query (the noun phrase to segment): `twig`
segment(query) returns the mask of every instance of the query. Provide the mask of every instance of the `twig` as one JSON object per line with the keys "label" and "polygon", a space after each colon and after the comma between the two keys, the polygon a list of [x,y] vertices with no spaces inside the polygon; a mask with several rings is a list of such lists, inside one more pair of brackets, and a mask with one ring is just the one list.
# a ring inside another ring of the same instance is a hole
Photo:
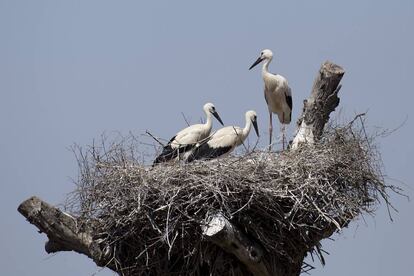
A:
{"label": "twig", "polygon": [[350,126],[352,126],[355,121],[359,118],[366,116],[366,112],[358,114],[357,114],[352,121],[347,124]]}
{"label": "twig", "polygon": [[146,134],[148,134],[150,136],[163,147],[164,147],[164,144],[158,139],[154,136],[147,130],[146,129]]}
{"label": "twig", "polygon": [[190,126],[190,124],[185,115],[182,111],[181,114],[183,118],[187,125],[188,126]]}

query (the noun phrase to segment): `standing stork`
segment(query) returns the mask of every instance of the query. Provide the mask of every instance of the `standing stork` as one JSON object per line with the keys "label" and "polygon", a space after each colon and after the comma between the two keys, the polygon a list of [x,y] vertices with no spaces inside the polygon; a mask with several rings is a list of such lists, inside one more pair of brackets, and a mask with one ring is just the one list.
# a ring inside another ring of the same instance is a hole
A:
{"label": "standing stork", "polygon": [[206,115],[206,122],[203,124],[195,124],[188,127],[180,131],[174,136],[170,140],[166,146],[164,146],[162,153],[154,160],[153,165],[158,163],[165,162],[169,161],[194,148],[196,144],[209,136],[212,128],[212,114],[223,126],[223,123],[215,108],[215,106],[211,103],[207,103],[202,107]]}
{"label": "standing stork", "polygon": [[228,126],[220,129],[213,133],[210,138],[203,142],[198,145],[192,152],[189,156],[186,161],[189,162],[200,159],[205,159],[207,160],[225,156],[229,154],[238,146],[242,144],[247,137],[250,131],[252,124],[258,137],[259,135],[257,124],[257,116],[255,111],[249,111],[245,113],[246,122],[245,127],[241,128],[236,126]]}
{"label": "standing stork", "polygon": [[272,133],[273,129],[272,122],[272,113],[277,113],[279,120],[282,125],[281,129],[282,135],[282,140],[283,150],[285,147],[285,124],[289,124],[291,122],[292,102],[291,88],[289,87],[287,79],[282,76],[277,74],[273,74],[268,71],[268,67],[273,57],[273,54],[271,50],[266,49],[261,52],[260,56],[252,65],[249,69],[250,70],[258,64],[264,61],[262,68],[262,75],[264,82],[264,94],[266,102],[268,106],[270,123],[269,121],[269,150],[271,150],[272,140]]}

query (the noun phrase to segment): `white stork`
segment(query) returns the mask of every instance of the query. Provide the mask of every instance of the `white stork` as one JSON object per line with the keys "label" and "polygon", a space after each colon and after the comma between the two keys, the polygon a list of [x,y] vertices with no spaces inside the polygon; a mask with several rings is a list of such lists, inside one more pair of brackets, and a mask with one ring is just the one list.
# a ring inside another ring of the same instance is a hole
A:
{"label": "white stork", "polygon": [[272,113],[277,113],[279,120],[282,125],[281,129],[282,135],[282,140],[283,150],[285,147],[285,124],[289,124],[291,121],[292,103],[292,99],[291,88],[289,87],[287,79],[282,76],[277,74],[273,74],[268,71],[268,67],[273,57],[273,54],[271,50],[266,49],[261,52],[260,56],[253,64],[249,69],[251,69],[261,62],[264,61],[262,68],[262,75],[264,82],[264,94],[266,102],[268,106],[270,123],[269,121],[269,150],[271,150],[272,140],[272,132],[273,128],[272,123]]}
{"label": "white stork", "polygon": [[225,156],[232,152],[236,147],[242,144],[247,137],[250,131],[252,124],[258,137],[259,135],[257,124],[257,116],[255,111],[249,111],[245,113],[246,122],[245,127],[241,128],[236,126],[229,126],[222,128],[218,130],[214,133],[205,141],[200,143],[192,152],[189,156],[186,161],[189,162],[200,159],[205,159],[207,160]]}
{"label": "white stork", "polygon": [[166,146],[164,146],[162,153],[154,160],[153,165],[158,164],[156,163],[166,162],[178,157],[182,154],[189,151],[196,146],[196,144],[209,136],[212,128],[212,114],[223,126],[223,123],[215,108],[215,106],[211,103],[207,103],[202,107],[206,115],[206,122],[203,124],[195,124],[188,127],[180,131],[173,137],[170,140]]}

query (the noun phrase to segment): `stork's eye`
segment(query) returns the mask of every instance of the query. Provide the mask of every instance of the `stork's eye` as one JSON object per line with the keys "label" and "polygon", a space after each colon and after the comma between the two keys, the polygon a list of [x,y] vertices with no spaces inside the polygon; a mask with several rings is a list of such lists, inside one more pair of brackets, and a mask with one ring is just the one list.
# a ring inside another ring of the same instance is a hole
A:
{"label": "stork's eye", "polygon": [[261,52],[261,57],[263,54],[263,52]]}

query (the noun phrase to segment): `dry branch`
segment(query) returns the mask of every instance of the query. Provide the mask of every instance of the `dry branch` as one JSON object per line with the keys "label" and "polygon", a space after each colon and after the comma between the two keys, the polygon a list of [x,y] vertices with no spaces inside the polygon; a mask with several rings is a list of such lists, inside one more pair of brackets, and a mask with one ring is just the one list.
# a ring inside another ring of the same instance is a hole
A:
{"label": "dry branch", "polygon": [[31,197],[20,204],[18,210],[22,215],[26,217],[29,222],[37,227],[41,232],[46,233],[49,239],[45,245],[45,249],[47,253],[53,253],[61,251],[73,251],[88,256],[98,264],[102,266],[106,264],[103,259],[104,255],[94,240],[92,235],[93,231],[91,225],[85,227],[81,227],[82,224],[78,222],[78,219],[50,205],[37,197]]}

